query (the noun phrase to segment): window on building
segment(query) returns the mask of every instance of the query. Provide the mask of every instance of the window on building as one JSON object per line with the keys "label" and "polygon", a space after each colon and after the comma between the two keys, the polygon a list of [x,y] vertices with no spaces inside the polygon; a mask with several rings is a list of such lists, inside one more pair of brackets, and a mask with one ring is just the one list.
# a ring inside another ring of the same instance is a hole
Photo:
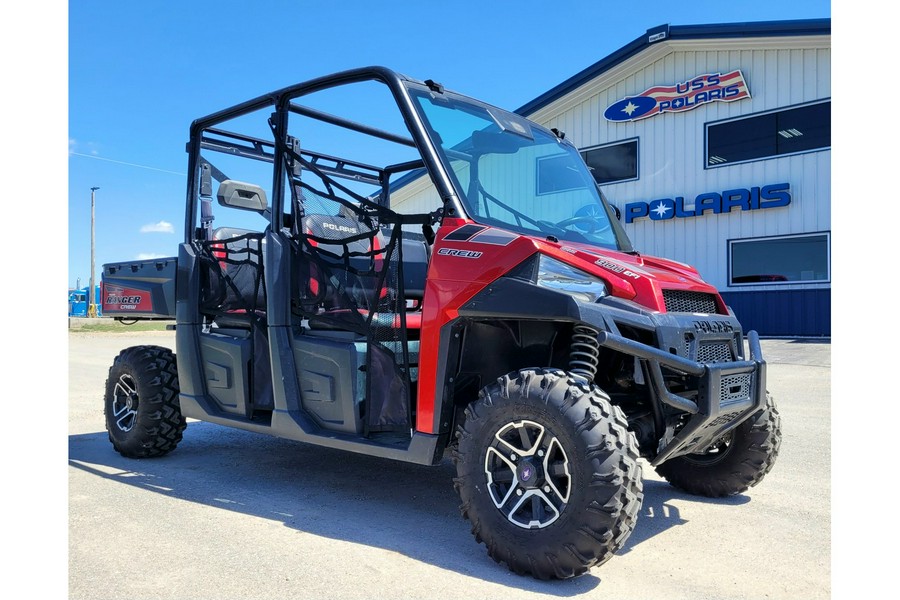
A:
{"label": "window on building", "polygon": [[537,162],[537,191],[538,195],[581,189],[590,184],[590,180],[583,177],[582,172],[574,170],[572,166],[572,157],[568,155],[538,157]]}
{"label": "window on building", "polygon": [[816,233],[810,234],[749,239],[729,241],[729,285],[737,285],[826,282],[830,281],[830,233]]}
{"label": "window on building", "polygon": [[831,100],[822,102],[755,115],[718,123],[706,124],[706,167],[713,167],[826,149],[830,148]]}
{"label": "window on building", "polygon": [[632,139],[583,150],[581,153],[598,185],[638,179],[638,139]]}

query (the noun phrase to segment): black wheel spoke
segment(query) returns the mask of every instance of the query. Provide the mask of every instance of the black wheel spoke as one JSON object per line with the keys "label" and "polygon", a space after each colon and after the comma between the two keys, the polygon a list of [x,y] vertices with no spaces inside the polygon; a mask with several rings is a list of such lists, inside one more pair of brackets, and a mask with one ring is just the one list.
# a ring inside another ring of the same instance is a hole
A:
{"label": "black wheel spoke", "polygon": [[532,515],[533,521],[540,523],[545,520],[545,513],[542,501],[537,495],[532,495],[531,500]]}
{"label": "black wheel spoke", "polygon": [[569,476],[566,470],[567,466],[564,461],[556,461],[549,465],[548,473],[550,477],[557,478],[561,478]]}
{"label": "black wheel spoke", "polygon": [[502,483],[511,484],[514,480],[514,473],[509,470],[504,470],[503,469],[496,471],[492,472],[493,481],[497,483]]}
{"label": "black wheel spoke", "polygon": [[528,427],[519,427],[518,429],[520,440],[522,444],[521,448],[526,452],[533,447],[533,443],[529,436]]}

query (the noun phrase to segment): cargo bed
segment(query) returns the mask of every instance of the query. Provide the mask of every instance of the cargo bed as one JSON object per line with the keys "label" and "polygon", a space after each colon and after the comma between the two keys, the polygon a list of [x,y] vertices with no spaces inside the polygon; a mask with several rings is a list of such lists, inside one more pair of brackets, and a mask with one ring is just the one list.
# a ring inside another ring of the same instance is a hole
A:
{"label": "cargo bed", "polygon": [[102,315],[122,319],[175,319],[175,281],[177,262],[176,256],[157,259],[103,264],[101,287]]}

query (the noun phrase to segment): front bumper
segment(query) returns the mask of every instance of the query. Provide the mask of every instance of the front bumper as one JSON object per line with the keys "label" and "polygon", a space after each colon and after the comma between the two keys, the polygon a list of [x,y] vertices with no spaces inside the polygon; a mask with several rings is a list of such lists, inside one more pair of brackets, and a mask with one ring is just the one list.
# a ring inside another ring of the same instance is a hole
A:
{"label": "front bumper", "polygon": [[[718,439],[766,406],[766,364],[763,358],[758,336],[755,331],[748,332],[749,360],[713,363],[702,363],[683,358],[606,331],[601,331],[597,338],[600,346],[637,357],[646,363],[650,375],[648,383],[653,394],[663,403],[691,415],[687,422],[672,439],[666,442],[659,450],[651,464],[655,466],[671,458],[704,450]],[[695,400],[670,392],[665,383],[662,368],[698,378],[698,391]]]}
{"label": "front bumper", "polygon": [[[656,434],[660,433],[675,412],[684,415],[677,430],[669,428],[652,454],[654,466],[674,457],[704,451],[714,442],[766,406],[766,368],[756,332],[748,332],[749,359],[744,359],[742,329],[734,315],[718,315],[684,312],[658,313],[621,298],[607,297],[596,303],[582,302],[567,294],[552,290],[512,277],[501,277],[460,309],[460,315],[475,318],[542,320],[549,319],[586,324],[596,331],[599,346],[635,357],[634,382],[646,385],[657,406],[674,409],[659,417]],[[673,393],[667,384],[663,368],[668,371],[668,381],[683,374],[688,381],[689,392]]]}

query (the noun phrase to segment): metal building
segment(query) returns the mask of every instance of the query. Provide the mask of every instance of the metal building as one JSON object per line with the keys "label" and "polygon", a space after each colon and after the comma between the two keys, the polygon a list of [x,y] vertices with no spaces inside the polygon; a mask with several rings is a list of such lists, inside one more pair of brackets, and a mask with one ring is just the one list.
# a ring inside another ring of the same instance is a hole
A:
{"label": "metal building", "polygon": [[[830,136],[831,78],[830,19],[657,27],[516,110],[536,122],[562,131],[580,149],[608,200],[621,210],[621,220],[632,242],[642,253],[674,259],[695,266],[706,280],[717,287],[745,327],[769,336],[830,336],[831,304]],[[411,182],[403,195],[416,204],[428,193],[423,182]],[[537,164],[535,184],[550,202],[559,189],[541,187],[542,165]]]}

